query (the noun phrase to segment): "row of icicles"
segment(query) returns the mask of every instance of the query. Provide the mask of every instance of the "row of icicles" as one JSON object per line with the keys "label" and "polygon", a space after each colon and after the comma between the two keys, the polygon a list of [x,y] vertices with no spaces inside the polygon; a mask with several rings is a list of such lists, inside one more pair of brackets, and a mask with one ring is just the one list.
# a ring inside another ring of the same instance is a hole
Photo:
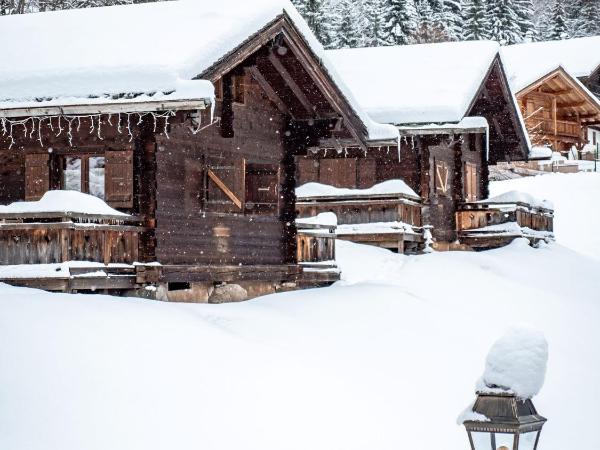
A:
{"label": "row of icicles", "polygon": [[[95,114],[93,115],[60,115],[40,117],[29,117],[24,119],[14,120],[7,118],[0,118],[0,122],[2,129],[2,136],[10,139],[10,143],[9,150],[16,143],[13,135],[14,129],[22,127],[23,131],[23,136],[32,139],[37,133],[37,139],[42,147],[43,146],[42,131],[43,124],[47,124],[50,131],[54,133],[58,138],[65,130],[70,146],[72,146],[73,130],[80,131],[82,124],[82,119],[90,119],[90,125],[89,134],[96,132],[99,139],[103,141],[102,132],[102,114]],[[169,119],[175,115],[175,111],[168,111],[159,113],[153,112],[107,114],[107,125],[114,126],[112,120],[114,116],[118,116],[116,122],[118,132],[122,134],[124,129],[127,130],[130,143],[134,138],[131,127],[133,123],[139,126],[145,117],[151,115],[154,121],[154,132],[156,132],[158,124],[158,119],[164,119],[164,127],[163,131],[168,139],[168,133]],[[192,130],[196,132],[200,131],[200,125],[197,130]],[[132,121],[132,116],[137,120]]]}

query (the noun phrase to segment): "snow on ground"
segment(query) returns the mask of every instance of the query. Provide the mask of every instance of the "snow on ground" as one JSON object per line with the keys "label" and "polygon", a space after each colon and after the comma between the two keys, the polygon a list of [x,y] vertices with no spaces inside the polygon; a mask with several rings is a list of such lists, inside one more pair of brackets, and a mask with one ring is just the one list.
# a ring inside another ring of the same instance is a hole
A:
{"label": "snow on ground", "polygon": [[520,240],[507,248],[484,253],[440,253],[415,257],[398,256],[380,249],[339,242],[339,254],[344,280],[334,287],[274,295],[241,304],[217,305],[172,304],[101,296],[55,295],[20,288],[0,287],[0,449],[120,450],[185,449],[392,449],[407,448],[429,450],[437,448],[464,450],[468,446],[465,431],[454,422],[456,417],[474,398],[475,382],[484,369],[486,356],[493,343],[515,322],[528,323],[546,334],[551,352],[546,383],[536,401],[539,411],[550,419],[540,444],[544,450],[600,447],[598,433],[570,433],[574,429],[592,429],[600,422],[598,373],[600,369],[598,279],[599,264],[559,245],[533,249]]}
{"label": "snow on ground", "polygon": [[[528,177],[490,183],[490,196],[496,196],[514,190],[525,192],[539,198],[549,199],[554,205],[555,211],[554,229],[557,241],[561,244],[586,255],[600,259],[600,203],[600,173],[586,173],[564,174],[555,173],[533,177]],[[561,271],[562,264],[557,264],[557,269]]]}
{"label": "snow on ground", "polygon": [[[513,324],[523,324],[543,332],[550,348],[545,385],[534,401],[540,413],[549,418],[540,442],[540,449],[600,448],[600,435],[592,432],[600,421],[599,399],[600,342],[600,262],[558,244],[533,249],[522,239],[505,248],[481,253],[435,253],[423,256],[399,256],[382,249],[338,241],[338,259],[343,279],[333,287],[272,295],[240,304],[212,305],[176,304],[102,296],[62,295],[0,285],[0,449],[14,450],[161,450],[165,449],[252,450],[467,449],[468,443],[464,429],[456,424],[456,418],[474,398],[477,379],[484,370],[489,349]],[[590,173],[525,179],[494,186],[494,194],[516,188],[554,200],[561,219],[563,210],[576,212],[586,221],[584,235],[599,227],[597,193],[600,178]],[[576,216],[558,220],[563,240],[569,226],[579,229]],[[587,197],[587,210],[574,209],[569,203],[583,203]]]}

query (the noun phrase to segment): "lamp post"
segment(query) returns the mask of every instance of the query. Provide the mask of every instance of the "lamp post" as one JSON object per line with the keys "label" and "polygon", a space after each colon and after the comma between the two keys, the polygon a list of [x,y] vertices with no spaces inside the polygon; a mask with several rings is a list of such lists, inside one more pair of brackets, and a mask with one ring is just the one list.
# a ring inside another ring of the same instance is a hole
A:
{"label": "lamp post", "polygon": [[530,399],[521,399],[509,392],[494,389],[489,392],[478,392],[476,400],[470,412],[463,423],[467,432],[472,450],[536,450],[537,448],[542,428],[547,419],[538,414]]}

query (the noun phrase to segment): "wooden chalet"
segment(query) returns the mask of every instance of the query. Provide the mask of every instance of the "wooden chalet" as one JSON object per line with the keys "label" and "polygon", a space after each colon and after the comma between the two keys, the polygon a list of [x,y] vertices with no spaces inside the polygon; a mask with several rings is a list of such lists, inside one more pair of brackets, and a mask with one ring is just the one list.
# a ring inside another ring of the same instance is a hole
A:
{"label": "wooden chalet", "polygon": [[522,44],[503,47],[502,54],[507,66],[511,87],[518,99],[533,146],[547,146],[558,152],[565,154],[574,148],[580,151],[587,145],[591,143],[593,135],[587,128],[599,126],[600,76],[600,36],[556,41]]}
{"label": "wooden chalet", "polygon": [[[5,131],[0,140],[0,204],[43,199],[48,190],[73,190],[99,197],[124,216],[88,214],[66,203],[59,213],[0,213],[0,264],[68,264],[72,272],[53,285],[49,280],[28,280],[24,284],[64,290],[140,292],[163,300],[219,301],[245,298],[305,284],[297,243],[295,199],[296,156],[343,134],[359,148],[397,142],[397,129],[370,121],[330,69],[324,52],[296,11],[285,1],[235,2],[235,8],[226,0],[212,6],[204,2],[169,2],[0,18],[0,34],[16,39],[27,29],[29,45],[22,54],[8,54],[3,63],[25,78],[15,81],[16,75],[0,79],[0,91],[11,94],[0,100],[0,121]],[[335,281],[340,274],[330,267],[318,277],[313,266],[310,277],[319,284]],[[72,261],[91,261],[105,265],[84,281],[86,270]],[[27,59],[39,61],[37,73],[46,74],[55,84],[39,85]],[[113,30],[107,39],[98,39],[107,20]],[[153,44],[131,48],[121,43],[147,41]],[[52,79],[58,59],[64,67],[60,77]],[[320,258],[331,259],[330,243]],[[65,30],[81,39],[62,39]],[[156,29],[169,38],[155,41]],[[236,290],[221,289],[226,283],[235,283]],[[0,281],[20,282],[7,276]],[[231,299],[222,292],[233,292]]]}
{"label": "wooden chalet", "polygon": [[600,124],[600,101],[575,78],[570,75],[564,68],[559,67],[517,92],[517,97],[532,144],[536,146],[548,146],[561,153],[566,154],[574,147],[580,151],[589,142],[588,127]]}
{"label": "wooden chalet", "polygon": [[[371,146],[366,152],[344,136],[337,135],[317,146],[310,146],[298,160],[298,185],[315,182],[340,188],[365,189],[389,180],[402,180],[418,195],[422,213],[406,222],[417,230],[423,225],[431,225],[438,249],[456,248],[457,232],[455,215],[462,203],[488,198],[488,164],[501,160],[527,159],[529,144],[516,103],[511,93],[496,42],[463,42],[329,51],[344,81],[348,84],[359,102],[375,121],[395,125],[401,134],[400,147],[383,145]],[[344,219],[349,214],[343,214],[341,223],[355,224],[358,217],[367,217],[366,222],[374,221],[364,212],[375,210],[389,222],[400,219],[385,211],[397,209],[397,205],[372,205],[377,199],[373,197],[351,205],[352,218]],[[319,211],[334,210],[333,199]],[[348,200],[339,196],[338,200],[343,207]],[[302,198],[302,205],[311,202],[311,198]]]}

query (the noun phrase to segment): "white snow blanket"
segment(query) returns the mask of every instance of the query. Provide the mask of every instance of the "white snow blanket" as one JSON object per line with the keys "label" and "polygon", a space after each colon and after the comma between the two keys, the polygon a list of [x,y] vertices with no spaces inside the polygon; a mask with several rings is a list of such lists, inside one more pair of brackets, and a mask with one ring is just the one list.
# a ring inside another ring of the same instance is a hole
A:
{"label": "white snow blanket", "polygon": [[[474,381],[481,373],[489,348],[516,320],[545,332],[551,351],[545,387],[534,400],[539,412],[550,419],[541,437],[544,450],[600,449],[599,433],[572,433],[573,429],[592,430],[600,422],[598,374],[600,370],[599,263],[557,245],[536,249],[519,240],[507,248],[483,253],[437,253],[409,258],[376,248],[338,241],[337,254],[344,281],[333,287],[274,295],[241,304],[215,305],[176,304],[100,296],[64,295],[0,286],[0,449],[49,450],[161,450],[168,449],[265,450],[362,450],[435,449],[464,450],[469,444],[463,427],[455,425],[456,413],[474,398]],[[561,276],[547,277],[556,272],[559,263]]]}
{"label": "white snow blanket", "polygon": [[327,51],[347,84],[353,90],[359,103],[377,122],[398,124],[459,122],[466,114],[489,70],[492,62],[499,52],[499,43],[488,41],[459,42],[335,50]]}
{"label": "white snow blanket", "polygon": [[529,193],[515,190],[503,192],[503,193],[478,202],[477,203],[525,203],[533,207],[549,209],[554,209],[554,206],[551,201],[544,199],[539,199]]}
{"label": "white snow blanket", "polygon": [[296,223],[301,227],[301,225],[316,225],[333,226],[337,226],[338,222],[336,214],[332,212],[324,212],[326,213],[321,213],[313,217],[301,218],[296,219]]}
{"label": "white snow blanket", "polygon": [[421,198],[402,180],[398,179],[393,179],[375,185],[370,188],[364,189],[358,189],[340,188],[320,183],[310,182],[296,188],[296,196],[300,199],[309,199],[312,197],[347,197],[358,196],[403,194],[417,199]]}
{"label": "white snow blanket", "polygon": [[0,74],[0,101],[10,102],[63,97],[84,97],[107,94],[168,92],[180,89],[181,80],[190,80],[203,72],[271,23],[286,13],[363,121],[372,139],[397,139],[398,133],[394,127],[376,124],[363,112],[350,91],[337,75],[324,50],[294,6],[287,0],[223,0],[216,2],[205,0],[181,0],[175,1],[7,16],[0,18],[0,41],[12,43],[3,52]]}
{"label": "white snow blanket", "polygon": [[548,359],[548,344],[543,332],[527,327],[511,327],[505,335],[495,342],[487,356],[484,374],[478,382],[477,390],[481,392],[491,392],[504,391],[513,393],[523,399],[531,399],[539,393],[544,383]]}
{"label": "white snow blanket", "polygon": [[129,217],[129,215],[112,208],[102,200],[94,196],[75,191],[68,191],[55,190],[46,192],[39,201],[19,202],[15,202],[9,205],[5,206],[0,205],[0,213],[24,214],[47,213],[73,213],[95,215],[107,215]]}
{"label": "white snow blanket", "polygon": [[378,234],[399,233],[399,232],[411,234],[416,234],[416,233],[412,225],[402,222],[394,221],[396,222],[379,222],[356,224],[347,224],[339,225],[336,232],[341,235],[350,234]]}
{"label": "white snow blanket", "polygon": [[600,36],[520,44],[502,47],[501,52],[504,60],[511,85],[515,92],[519,91],[548,73],[561,66],[574,77],[588,76],[600,66],[600,54],[598,50],[600,46]]}

